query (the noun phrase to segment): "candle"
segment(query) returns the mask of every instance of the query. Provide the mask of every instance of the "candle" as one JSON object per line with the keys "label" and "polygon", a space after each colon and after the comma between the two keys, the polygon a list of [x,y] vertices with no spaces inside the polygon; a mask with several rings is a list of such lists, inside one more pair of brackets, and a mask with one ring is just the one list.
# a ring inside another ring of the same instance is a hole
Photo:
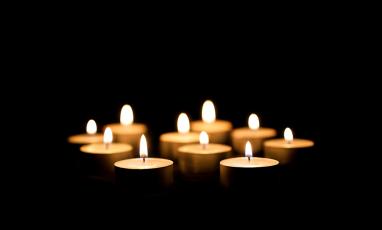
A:
{"label": "candle", "polygon": [[309,149],[314,146],[314,142],[310,140],[300,139],[294,139],[292,131],[290,128],[286,128],[284,132],[284,139],[277,139],[269,140],[264,143],[264,148],[265,156],[276,159],[280,162],[281,165],[293,164],[305,160],[308,155]]}
{"label": "candle", "polygon": [[[222,185],[227,188],[238,188],[242,187],[251,188],[254,184],[257,185],[261,182],[271,182],[271,176],[275,170],[275,166],[279,164],[277,160],[266,158],[257,157],[253,157],[252,146],[248,140],[245,145],[245,157],[238,157],[226,159],[220,162],[220,180]],[[258,186],[256,189],[260,189]]]}
{"label": "candle", "polygon": [[139,143],[139,139],[142,134],[146,134],[147,136],[147,129],[146,125],[138,123],[134,123],[134,118],[133,111],[131,107],[131,106],[126,104],[122,107],[120,117],[120,123],[118,124],[110,124],[108,125],[112,130],[114,134],[116,141],[117,142],[126,143],[132,145],[135,153],[138,154]]}
{"label": "candle", "polygon": [[140,158],[136,158],[119,161],[114,164],[116,176],[116,180],[118,184],[123,188],[125,188],[132,192],[145,190],[150,192],[153,191],[158,191],[165,188],[169,188],[173,183],[173,161],[161,158],[148,158],[147,142],[143,134],[140,139]]}
{"label": "candle", "polygon": [[97,126],[95,121],[91,119],[91,120],[88,121],[86,127],[86,134],[80,134],[71,136],[68,138],[68,142],[72,144],[79,144],[79,145],[95,143],[102,143],[102,134],[97,134]]}
{"label": "candle", "polygon": [[113,135],[111,130],[108,126],[104,132],[103,139],[103,143],[97,143],[81,146],[80,150],[83,154],[82,165],[84,169],[85,173],[92,177],[95,177],[107,179],[112,179],[114,172],[114,163],[120,160],[133,157],[132,146],[127,144],[121,143],[112,143],[113,139]]}
{"label": "candle", "polygon": [[205,131],[209,134],[210,142],[213,143],[227,143],[229,136],[229,134],[232,129],[232,123],[228,121],[220,120],[216,120],[216,114],[214,105],[212,101],[208,100],[203,103],[202,109],[202,121],[197,121],[191,122],[191,130],[197,132]]}
{"label": "candle", "polygon": [[208,180],[214,178],[214,176],[218,176],[219,170],[219,162],[223,159],[227,158],[231,152],[232,148],[230,146],[219,144],[209,144],[209,139],[208,135],[204,130],[200,134],[200,144],[185,145],[179,148],[179,167],[181,175],[186,179],[199,180]]}
{"label": "candle", "polygon": [[165,133],[160,136],[160,152],[163,157],[175,160],[177,159],[178,152],[178,148],[182,146],[187,144],[198,143],[198,139],[199,137],[198,133],[190,132],[190,124],[188,116],[184,113],[182,113],[178,116],[177,125],[178,132]]}
{"label": "candle", "polygon": [[246,141],[250,141],[252,146],[253,152],[258,153],[262,150],[263,143],[266,139],[271,138],[276,136],[276,129],[266,128],[260,127],[259,117],[255,114],[251,114],[248,119],[248,128],[246,127],[236,129],[235,128],[231,134],[233,148],[236,153],[240,153],[244,152],[244,148]]}

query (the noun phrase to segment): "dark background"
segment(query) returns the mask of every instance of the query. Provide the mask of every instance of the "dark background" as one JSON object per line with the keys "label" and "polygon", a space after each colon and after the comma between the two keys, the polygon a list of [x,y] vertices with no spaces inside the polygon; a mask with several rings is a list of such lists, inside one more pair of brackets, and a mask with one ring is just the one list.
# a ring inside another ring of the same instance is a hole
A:
{"label": "dark background", "polygon": [[[244,205],[253,208],[253,216],[275,213],[287,215],[292,207],[298,210],[296,216],[307,216],[314,219],[321,216],[308,214],[323,208],[329,213],[335,213],[344,200],[344,183],[350,179],[344,169],[343,159],[347,157],[347,152],[339,150],[338,137],[343,131],[338,122],[346,118],[347,110],[342,106],[350,101],[340,92],[347,87],[333,79],[339,76],[344,77],[351,66],[347,61],[350,51],[347,38],[340,36],[343,25],[338,22],[323,22],[321,17],[308,20],[296,19],[273,21],[270,16],[254,26],[243,23],[211,24],[200,23],[201,27],[193,26],[189,23],[177,25],[152,21],[145,27],[138,27],[132,23],[122,29],[112,23],[95,22],[91,20],[72,21],[60,20],[48,26],[50,33],[39,33],[39,29],[34,29],[35,38],[28,40],[27,54],[21,57],[35,62],[22,67],[37,76],[22,82],[26,85],[33,83],[25,97],[33,96],[28,111],[38,134],[45,135],[43,141],[33,143],[39,151],[38,164],[32,166],[26,162],[29,175],[28,180],[16,184],[29,193],[27,200],[32,202],[32,208],[43,204],[46,211],[68,208],[70,214],[82,218],[83,213],[98,215],[100,210],[116,210],[122,206],[125,213],[140,216],[141,208],[150,207],[148,214],[155,216],[177,216],[197,208],[200,212],[196,221],[212,212],[223,214],[226,207],[232,216],[238,216]],[[154,143],[153,149],[149,149],[149,155],[158,155],[158,137],[162,133],[176,130],[176,118],[180,112],[187,112],[192,120],[200,119],[201,104],[207,99],[214,100],[218,118],[232,121],[235,127],[246,126],[249,113],[257,113],[263,126],[277,129],[280,137],[286,126],[291,127],[296,137],[315,140],[315,162],[296,174],[298,178],[253,193],[227,194],[218,188],[190,187],[177,189],[167,194],[151,197],[132,196],[116,192],[112,186],[101,183],[88,183],[77,175],[66,139],[71,135],[85,132],[86,121],[94,118],[99,126],[118,121],[122,104],[130,104],[134,109],[135,121],[147,124]]]}

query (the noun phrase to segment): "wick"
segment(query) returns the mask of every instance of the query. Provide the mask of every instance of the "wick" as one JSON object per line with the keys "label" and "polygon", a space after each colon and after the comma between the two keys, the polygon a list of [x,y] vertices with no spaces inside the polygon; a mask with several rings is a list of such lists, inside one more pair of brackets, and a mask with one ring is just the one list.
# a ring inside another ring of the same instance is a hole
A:
{"label": "wick", "polygon": [[105,143],[105,148],[108,149],[109,149],[109,145],[111,145],[109,143]]}
{"label": "wick", "polygon": [[145,157],[143,157],[143,163],[145,163]]}
{"label": "wick", "polygon": [[248,155],[248,160],[250,163],[250,157]]}
{"label": "wick", "polygon": [[291,141],[289,140],[285,142],[288,144],[291,144]]}
{"label": "wick", "polygon": [[205,150],[207,146],[206,144],[202,144],[202,149]]}

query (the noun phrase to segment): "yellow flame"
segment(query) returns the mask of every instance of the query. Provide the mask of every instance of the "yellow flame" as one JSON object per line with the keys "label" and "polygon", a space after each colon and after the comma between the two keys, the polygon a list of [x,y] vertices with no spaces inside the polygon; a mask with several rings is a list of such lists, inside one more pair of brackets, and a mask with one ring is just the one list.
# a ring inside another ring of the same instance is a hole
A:
{"label": "yellow flame", "polygon": [[134,118],[133,111],[130,105],[127,104],[122,107],[120,117],[120,123],[124,125],[129,125],[133,123]]}
{"label": "yellow flame", "polygon": [[247,140],[245,147],[245,156],[248,157],[252,157],[253,152],[252,151],[252,146],[250,142],[248,141]]}
{"label": "yellow flame", "polygon": [[178,117],[177,124],[177,128],[179,133],[188,133],[190,130],[190,124],[189,119],[186,113],[181,113]]}
{"label": "yellow flame", "polygon": [[97,127],[96,122],[92,119],[87,122],[86,130],[87,134],[95,134],[97,131]]}
{"label": "yellow flame", "polygon": [[287,127],[284,132],[284,138],[287,143],[289,143],[293,141],[293,135],[292,130],[288,127]]}
{"label": "yellow flame", "polygon": [[209,137],[207,133],[208,132],[202,131],[199,136],[199,138],[200,144],[205,145],[209,144]]}
{"label": "yellow flame", "polygon": [[139,153],[141,158],[149,156],[148,155],[148,151],[146,138],[144,134],[142,134],[140,140]]}
{"label": "yellow flame", "polygon": [[113,139],[113,136],[112,131],[110,127],[107,127],[104,132],[103,139],[103,143],[108,144],[112,143]]}
{"label": "yellow flame", "polygon": [[202,120],[207,123],[211,123],[215,121],[216,117],[216,114],[214,105],[212,101],[208,100],[207,100],[203,103],[202,110]]}
{"label": "yellow flame", "polygon": [[248,121],[248,125],[250,129],[255,130],[259,129],[260,125],[259,123],[259,119],[257,115],[253,113],[249,116]]}

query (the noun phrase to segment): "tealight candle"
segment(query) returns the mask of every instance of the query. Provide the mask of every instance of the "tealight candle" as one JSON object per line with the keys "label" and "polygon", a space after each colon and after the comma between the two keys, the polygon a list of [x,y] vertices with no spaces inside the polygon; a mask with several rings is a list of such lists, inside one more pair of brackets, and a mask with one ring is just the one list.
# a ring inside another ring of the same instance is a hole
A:
{"label": "tealight candle", "polygon": [[191,122],[191,130],[197,132],[205,131],[209,134],[210,142],[213,143],[227,143],[229,138],[229,134],[232,129],[232,123],[228,121],[220,120],[216,120],[216,114],[214,105],[212,101],[208,100],[203,103],[202,109],[202,121],[197,121]]}
{"label": "tealight candle", "polygon": [[251,114],[248,119],[248,128],[246,127],[236,129],[235,128],[231,134],[233,148],[236,153],[244,153],[244,148],[246,141],[250,141],[254,153],[259,153],[262,149],[263,143],[266,139],[271,138],[276,136],[276,130],[271,128],[266,128],[260,127],[259,117],[255,114]]}
{"label": "tealight candle", "polygon": [[113,135],[111,130],[108,126],[104,131],[103,140],[104,143],[98,143],[81,146],[80,150],[83,154],[83,165],[86,175],[93,176],[107,179],[111,179],[113,177],[114,169],[114,163],[120,160],[133,157],[132,146],[127,144],[121,143],[112,143],[113,139]]}
{"label": "tealight candle", "polygon": [[200,144],[186,145],[179,148],[179,166],[180,172],[183,177],[187,179],[203,180],[205,179],[207,180],[219,174],[219,164],[221,160],[227,158],[231,152],[232,148],[230,146],[219,144],[209,144],[209,139],[208,135],[204,130],[200,134]]}
{"label": "tealight candle", "polygon": [[251,145],[248,140],[245,145],[245,157],[238,157],[226,159],[220,162],[220,178],[221,184],[225,187],[246,187],[251,188],[254,184],[252,183],[257,183],[261,180],[262,182],[267,181],[269,175],[271,175],[273,168],[280,163],[276,160],[267,158],[253,157],[252,149]]}
{"label": "tealight candle", "polygon": [[127,189],[132,192],[145,190],[149,192],[153,191],[157,191],[165,188],[169,188],[173,183],[173,161],[161,158],[148,158],[147,142],[143,134],[140,139],[140,158],[136,158],[119,161],[114,164],[116,176],[116,180],[118,184],[122,187]]}
{"label": "tealight candle", "polygon": [[88,121],[86,127],[86,133],[88,134],[80,134],[71,136],[68,138],[68,142],[72,144],[76,144],[79,145],[97,143],[102,143],[102,134],[97,134],[97,127],[96,122],[92,119]]}
{"label": "tealight candle", "polygon": [[310,155],[306,152],[314,146],[314,142],[310,140],[300,139],[294,139],[293,134],[290,128],[286,128],[284,132],[284,139],[277,139],[269,140],[264,143],[264,150],[265,156],[275,159],[279,161],[281,165],[285,165],[289,164],[296,163],[304,159]]}
{"label": "tealight candle", "polygon": [[165,133],[160,136],[160,152],[163,157],[175,160],[178,158],[178,149],[182,146],[188,144],[198,143],[198,139],[199,137],[198,133],[190,132],[190,123],[188,117],[185,113],[182,113],[178,116],[177,125],[178,132]]}
{"label": "tealight candle", "polygon": [[139,144],[139,139],[142,134],[148,135],[147,134],[147,126],[144,124],[138,123],[134,123],[134,118],[133,111],[131,107],[131,106],[126,104],[122,107],[120,117],[120,123],[118,124],[110,124],[108,125],[112,130],[114,134],[116,142],[125,143],[129,144],[133,146],[133,151],[137,154],[138,154]]}

